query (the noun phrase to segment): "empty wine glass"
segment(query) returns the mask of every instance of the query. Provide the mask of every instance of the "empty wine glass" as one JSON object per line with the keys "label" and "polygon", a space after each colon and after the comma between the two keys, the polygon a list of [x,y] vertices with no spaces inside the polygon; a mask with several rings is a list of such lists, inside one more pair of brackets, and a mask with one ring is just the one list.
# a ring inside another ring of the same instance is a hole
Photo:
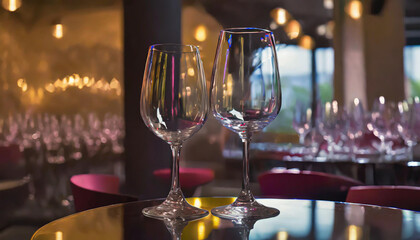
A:
{"label": "empty wine glass", "polygon": [[398,103],[398,109],[400,116],[400,120],[398,124],[398,131],[401,135],[405,142],[408,147],[408,156],[409,160],[413,160],[413,148],[418,142],[420,138],[420,104],[417,97],[417,100],[410,104],[408,101],[405,101]]}
{"label": "empty wine glass", "polygon": [[211,103],[213,115],[225,127],[238,134],[243,143],[243,166],[242,189],[236,201],[230,205],[220,207],[212,209],[212,214],[224,218],[232,219],[274,216],[280,213],[277,209],[265,207],[256,201],[249,187],[249,144],[253,134],[260,131],[277,117],[281,107],[281,87],[274,38],[272,32],[267,30],[254,28],[237,28],[221,30],[213,69],[211,93]]}
{"label": "empty wine glass", "polygon": [[307,133],[311,130],[311,124],[312,110],[308,104],[305,104],[299,101],[297,101],[295,105],[293,116],[293,126],[294,130],[298,133],[299,137],[299,143],[303,145],[304,145],[305,141],[305,137]]}
{"label": "empty wine glass", "polygon": [[368,128],[381,140],[381,144],[378,148],[381,154],[381,160],[384,160],[386,154],[392,151],[393,142],[391,141],[399,137],[397,126],[398,121],[396,118],[399,114],[396,105],[392,102],[386,103],[385,98],[382,96],[374,101],[371,116],[371,121],[368,125]]}
{"label": "empty wine glass", "polygon": [[328,143],[328,151],[331,158],[345,158],[347,155],[341,156],[337,153],[343,152],[344,149],[342,141],[346,137],[348,125],[347,114],[344,108],[338,106],[338,102],[334,100],[335,101],[330,102],[326,102],[322,118],[323,120],[320,124],[320,128],[321,132],[324,136],[324,138]]}
{"label": "empty wine glass", "polygon": [[147,127],[156,135],[165,141],[170,145],[173,157],[172,178],[172,182],[171,189],[166,199],[161,205],[143,209],[143,214],[150,217],[159,218],[178,218],[188,220],[199,218],[208,214],[208,211],[194,207],[187,203],[181,190],[179,183],[179,161],[181,146],[183,142],[199,130],[205,122],[208,110],[208,98],[204,73],[198,47],[190,45],[159,44],[157,45],[152,45],[149,49],[142,86],[140,106],[141,106],[141,115]]}
{"label": "empty wine glass", "polygon": [[356,144],[356,139],[357,139],[363,136],[366,127],[365,116],[363,105],[361,101],[357,98],[355,98],[351,104],[348,116],[348,128],[347,135],[350,141],[350,146],[351,156],[352,160],[356,161],[356,151],[357,153]]}

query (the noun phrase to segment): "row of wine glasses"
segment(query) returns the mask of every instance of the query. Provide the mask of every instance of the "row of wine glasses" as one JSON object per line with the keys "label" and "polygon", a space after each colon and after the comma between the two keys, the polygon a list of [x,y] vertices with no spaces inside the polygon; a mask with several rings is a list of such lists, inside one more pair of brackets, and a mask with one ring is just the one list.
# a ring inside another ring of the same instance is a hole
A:
{"label": "row of wine glasses", "polygon": [[[57,151],[64,146],[71,146],[75,148],[69,157],[78,161],[81,157],[82,142],[85,146],[89,157],[97,155],[102,145],[110,143],[112,152],[117,153],[122,153],[123,149],[122,140],[124,136],[124,125],[122,117],[116,114],[105,114],[103,121],[94,113],[89,113],[86,118],[77,113],[73,118],[64,115],[58,116],[46,113],[35,115],[28,112],[24,113],[10,114],[8,116],[0,119],[0,145],[6,146],[13,144],[18,144],[21,151],[30,148],[34,148],[38,150],[44,144],[47,150]],[[47,160],[51,163],[60,163],[65,160],[61,157],[52,157]]]}
{"label": "row of wine glasses", "polygon": [[[324,151],[328,159],[349,159],[356,160],[359,156],[372,154],[380,155],[375,158],[380,161],[400,157],[405,159],[412,160],[412,149],[417,143],[420,138],[420,104],[418,98],[409,99],[397,103],[391,102],[386,102],[384,97],[381,96],[374,101],[371,112],[367,112],[364,108],[362,103],[359,99],[355,98],[349,108],[339,106],[338,101],[327,102],[323,105],[318,102],[317,107],[317,114],[312,114],[312,108],[298,101],[294,112],[293,127],[299,135],[300,144],[305,145],[307,149],[306,153],[311,153],[306,157],[319,157]],[[314,131],[320,136],[314,140]],[[326,143],[326,148],[322,149],[323,143]]]}
{"label": "row of wine glasses", "polygon": [[208,98],[205,77],[198,47],[190,45],[160,44],[150,46],[144,74],[141,95],[140,107],[143,120],[150,130],[169,144],[173,154],[172,183],[171,189],[166,199],[161,205],[143,209],[143,214],[150,217],[191,220],[205,216],[208,212],[190,205],[186,202],[179,185],[179,156],[182,142],[193,135],[204,125],[209,108],[218,121],[224,126],[239,135],[244,145],[244,151],[242,188],[238,197],[235,202],[229,205],[212,209],[212,214],[223,218],[236,219],[270,217],[280,214],[277,209],[263,206],[256,201],[249,187],[249,144],[253,134],[260,131],[265,127],[278,115],[281,105],[281,87],[274,38],[271,31],[253,28],[224,29],[220,33],[213,70],[210,103]]}
{"label": "row of wine glasses", "polygon": [[15,145],[19,146],[25,164],[26,172],[31,178],[31,195],[40,201],[44,201],[46,205],[52,203],[58,203],[66,200],[69,195],[68,177],[73,174],[99,171],[107,165],[107,173],[116,173],[120,175],[121,167],[120,155],[123,151],[124,124],[123,119],[120,115],[108,113],[104,115],[102,119],[94,113],[90,113],[85,116],[78,114],[71,117],[63,115],[59,116],[47,113],[41,114],[35,114],[28,112],[11,114],[0,118],[0,146],[6,146]]}

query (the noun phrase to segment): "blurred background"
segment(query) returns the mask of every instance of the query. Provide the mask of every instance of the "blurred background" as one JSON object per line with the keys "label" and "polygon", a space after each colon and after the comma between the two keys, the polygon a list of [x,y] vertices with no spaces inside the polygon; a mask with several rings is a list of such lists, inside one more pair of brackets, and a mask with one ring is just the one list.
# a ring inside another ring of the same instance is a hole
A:
{"label": "blurred background", "polygon": [[[0,202],[11,197],[11,189],[27,186],[11,209],[5,203],[4,217],[0,217],[0,239],[19,239],[16,234],[22,233],[22,238],[47,222],[74,212],[69,180],[72,175],[84,173],[101,173],[117,175],[121,179],[123,191],[144,198],[164,197],[170,187],[165,181],[154,181],[153,170],[170,167],[170,151],[168,145],[151,133],[140,119],[139,98],[147,48],[150,44],[170,42],[199,45],[209,88],[217,43],[220,30],[230,27],[258,27],[272,30],[277,42],[276,47],[282,84],[283,104],[280,114],[264,131],[254,136],[251,148],[251,179],[257,196],[256,176],[261,172],[274,168],[281,168],[322,171],[352,177],[366,183],[420,185],[418,177],[420,170],[415,148],[413,160],[408,157],[411,148],[402,133],[389,141],[394,141],[386,153],[392,160],[376,161],[384,150],[373,145],[366,156],[359,159],[348,152],[343,162],[320,147],[326,140],[323,129],[317,130],[316,123],[324,121],[316,112],[335,101],[344,109],[350,110],[356,99],[363,104],[367,117],[361,131],[365,134],[371,134],[380,143],[381,135],[376,134],[370,112],[380,95],[388,101],[412,104],[420,94],[420,44],[420,3],[414,0],[318,0],[314,1],[294,0],[187,0],[183,1],[159,0],[153,2],[128,0],[1,0],[0,19]],[[223,128],[210,114],[206,126],[184,144],[181,162],[182,167],[210,168],[215,174],[214,181],[200,188],[198,195],[205,196],[236,196],[240,185],[242,149],[239,137]],[[300,105],[306,106],[305,111],[310,110],[311,128],[303,137],[296,125],[295,116]],[[305,150],[317,141],[317,155],[309,160],[304,160]],[[400,158],[396,148],[399,142],[404,150]],[[343,152],[347,145],[336,143]]]}

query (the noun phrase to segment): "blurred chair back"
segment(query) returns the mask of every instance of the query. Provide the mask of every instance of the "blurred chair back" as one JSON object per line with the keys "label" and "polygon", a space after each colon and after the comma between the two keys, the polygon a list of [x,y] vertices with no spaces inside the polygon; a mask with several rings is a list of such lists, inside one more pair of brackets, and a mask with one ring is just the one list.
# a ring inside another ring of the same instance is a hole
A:
{"label": "blurred chair back", "polygon": [[388,207],[393,207],[412,210],[416,211],[420,211],[420,187],[406,186],[360,186],[356,187],[353,187],[349,190],[346,201],[353,203],[358,203],[376,205]]}
{"label": "blurred chair back", "polygon": [[[214,179],[214,170],[207,168],[188,168],[180,167],[179,173],[180,183],[183,192],[186,197],[192,197],[196,189],[200,186],[210,182]],[[167,183],[170,183],[171,179],[171,169],[168,168],[164,169],[159,169],[154,171],[153,174],[157,178],[162,180]]]}
{"label": "blurred chair back", "polygon": [[287,170],[272,170],[262,173],[258,178],[261,192],[261,196],[266,197],[292,198],[339,201],[345,201],[348,189],[353,186],[363,185],[364,184],[353,179],[320,172]]}
{"label": "blurred chair back", "polygon": [[110,175],[92,174],[82,174],[78,175],[72,176],[70,180],[72,192],[74,199],[75,208],[76,212],[78,212],[94,208],[113,204],[129,202],[138,200],[136,197],[125,195],[119,193],[119,181],[118,177]]}

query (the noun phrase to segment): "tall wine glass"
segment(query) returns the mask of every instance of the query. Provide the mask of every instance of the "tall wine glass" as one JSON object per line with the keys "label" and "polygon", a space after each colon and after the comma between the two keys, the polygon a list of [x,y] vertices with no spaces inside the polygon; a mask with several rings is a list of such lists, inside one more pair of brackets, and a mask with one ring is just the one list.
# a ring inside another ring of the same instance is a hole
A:
{"label": "tall wine glass", "polygon": [[303,145],[305,144],[305,137],[310,130],[311,130],[311,126],[312,110],[309,105],[310,104],[305,104],[300,101],[296,101],[295,107],[293,115],[293,126],[294,130],[298,133],[299,137],[299,143]]}
{"label": "tall wine glass", "polygon": [[393,140],[399,137],[398,128],[398,110],[396,104],[392,102],[385,102],[385,98],[382,96],[375,100],[373,105],[371,117],[371,121],[368,126],[372,131],[381,141],[381,145],[379,146],[379,150],[381,154],[381,160],[385,160],[386,154],[392,154],[392,150]]}
{"label": "tall wine glass", "polygon": [[190,220],[202,217],[208,214],[208,211],[194,207],[187,203],[181,190],[179,183],[179,163],[181,146],[183,142],[199,130],[205,122],[208,110],[208,98],[204,73],[199,51],[196,46],[188,45],[164,44],[159,44],[150,46],[146,63],[141,94],[140,109],[143,120],[149,129],[156,135],[165,141],[170,145],[173,157],[172,176],[172,182],[171,189],[166,199],[161,205],[143,209],[143,214],[147,216],[161,219],[168,218],[174,218],[186,220]]}
{"label": "tall wine glass", "polygon": [[408,148],[408,157],[410,161],[413,160],[413,147],[416,146],[420,138],[420,104],[417,97],[416,97],[414,102],[410,104],[408,101],[403,101],[398,104],[398,108],[400,116],[400,120],[397,127],[399,132],[404,140]]}
{"label": "tall wine glass", "polygon": [[242,189],[236,201],[230,205],[220,207],[212,209],[212,214],[223,218],[234,219],[276,216],[279,212],[277,209],[265,207],[256,201],[249,187],[249,144],[253,134],[260,131],[276,118],[281,108],[281,89],[274,38],[272,32],[267,30],[254,28],[223,29],[220,34],[213,70],[211,93],[211,103],[213,115],[225,127],[238,134],[244,144],[243,155],[243,170]]}
{"label": "tall wine glass", "polygon": [[362,137],[365,131],[366,126],[365,117],[365,113],[362,102],[357,98],[355,98],[351,104],[350,107],[348,118],[348,128],[347,135],[350,140],[350,145],[351,157],[353,161],[356,161],[356,152],[357,154],[356,140]]}

